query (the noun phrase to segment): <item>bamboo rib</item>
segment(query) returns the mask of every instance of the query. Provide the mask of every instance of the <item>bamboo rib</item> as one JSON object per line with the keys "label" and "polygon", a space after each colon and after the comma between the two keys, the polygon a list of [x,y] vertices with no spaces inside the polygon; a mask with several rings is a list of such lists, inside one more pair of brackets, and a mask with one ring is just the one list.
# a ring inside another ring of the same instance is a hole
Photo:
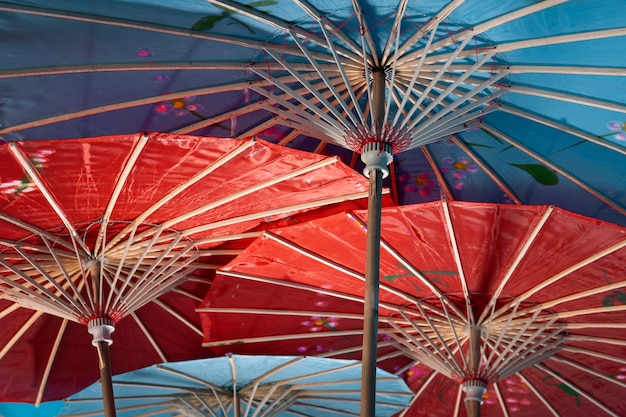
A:
{"label": "bamboo rib", "polygon": [[[294,3],[301,7],[305,12],[319,23],[321,28],[329,31],[344,43],[347,47],[351,49],[353,53],[358,54],[360,51],[359,45],[356,44],[353,39],[343,33],[338,26],[312,6],[307,0],[294,0]],[[327,43],[332,46],[333,42],[329,42],[327,37]]]}
{"label": "bamboo rib", "polygon": [[541,217],[537,222],[524,244],[517,254],[513,262],[501,280],[496,290],[492,296],[487,306],[484,310],[479,319],[478,322],[484,321],[486,313],[487,313],[492,305],[495,304],[506,284],[517,268],[519,264],[525,256],[527,252],[551,215],[555,207],[549,206],[544,212]]}
{"label": "bamboo rib", "polygon": [[470,297],[464,270],[460,255],[454,224],[452,220],[447,202],[445,200],[442,204],[442,209],[444,217],[444,223],[446,226],[446,230],[448,234],[448,240],[451,246],[454,260],[456,265],[459,276],[459,280],[461,284],[462,288],[469,325],[473,325],[475,323],[475,319],[472,307],[470,301]]}
{"label": "bamboo rib", "polygon": [[432,372],[416,392],[413,397],[408,407],[401,412],[397,417],[405,417],[408,412],[412,409],[412,406],[420,400],[420,396],[425,392],[429,385],[430,385],[437,375],[437,372]]}
{"label": "bamboo rib", "polygon": [[519,295],[512,301],[501,308],[495,315],[497,317],[501,315],[504,311],[513,305],[518,304],[527,299],[541,290],[553,284],[566,277],[570,274],[616,251],[626,247],[626,240],[621,241],[616,243],[607,248],[597,252],[582,260],[570,266],[556,274],[543,280],[541,282],[525,292]]}
{"label": "bamboo rib", "polygon": [[142,321],[138,317],[135,312],[131,312],[130,315],[140,329],[142,334],[145,336],[149,343],[160,358],[162,362],[167,362],[167,358],[156,342],[156,341],[152,336]]}
{"label": "bamboo rib", "polygon": [[0,134],[4,134],[48,125],[107,112],[126,109],[150,104],[154,104],[168,100],[183,99],[187,97],[209,94],[213,94],[228,91],[248,89],[250,85],[248,81],[242,81],[229,84],[193,89],[171,93],[166,96],[160,95],[153,96],[137,99],[124,101],[112,104],[94,107],[73,112],[69,112],[55,116],[46,117],[6,127],[0,128]]}
{"label": "bamboo rib", "polygon": [[[431,32],[427,42],[424,48],[427,52],[423,54],[419,59],[417,66],[413,73],[412,77],[407,87],[407,92],[413,92],[417,81],[418,76],[421,74],[425,58],[430,48],[437,30],[438,24],[438,20],[437,20],[431,30]],[[392,124],[396,126],[402,114],[407,117],[404,111],[405,106],[411,94],[404,94],[401,102],[398,106],[398,110]]]}
{"label": "bamboo rib", "polygon": [[[466,29],[458,33],[455,33],[454,40],[450,37],[446,37],[436,43],[433,47],[433,51],[442,50],[454,42],[483,33],[488,30],[528,15],[539,12],[547,8],[555,6],[569,0],[547,0],[527,6],[484,22],[471,28]],[[416,58],[416,53],[404,54],[402,63],[406,62],[410,62]]]}
{"label": "bamboo rib", "polygon": [[424,93],[411,108],[404,119],[400,124],[401,128],[402,127],[408,126],[409,121],[414,113],[419,109],[418,105],[419,106],[427,96],[434,87],[437,82],[439,81],[441,76],[445,73],[447,69],[457,57],[463,49],[472,38],[466,38],[462,43],[446,60],[441,71],[435,74],[432,80],[426,88]]}
{"label": "bamboo rib", "polygon": [[[262,49],[268,43],[251,40],[243,40],[233,36],[213,34],[201,31],[189,30],[169,26],[145,23],[137,21],[127,20],[83,13],[74,13],[51,9],[10,4],[1,2],[0,5],[0,10],[5,11],[50,17],[54,18],[87,22],[91,22],[103,25],[122,27],[172,35],[202,39]],[[280,51],[284,50],[284,44],[276,45],[276,50]]]}
{"label": "bamboo rib", "polygon": [[500,410],[503,416],[506,417],[510,417],[510,415],[505,404],[506,404],[498,383],[493,383],[493,388],[496,394],[497,399],[500,406]]}
{"label": "bamboo rib", "polygon": [[471,160],[483,170],[487,174],[503,193],[515,203],[518,204],[522,204],[521,200],[510,187],[501,177],[497,175],[495,171],[489,167],[485,161],[480,157],[462,141],[456,135],[452,135],[451,140],[464,152],[469,156]]}
{"label": "bamboo rib", "polygon": [[[334,58],[342,79],[347,92],[351,100],[350,103],[356,111],[359,118],[359,122],[361,125],[365,125],[365,118],[360,106],[357,105],[358,101],[354,89],[355,91],[356,86],[353,87],[353,83],[348,80],[348,76],[344,67],[339,59],[339,56],[333,42],[331,42],[331,38],[325,25],[321,25],[322,30],[327,43],[330,50]],[[332,31],[335,35],[338,33],[343,33],[340,31]],[[350,112],[346,110],[349,114]]]}
{"label": "bamboo rib", "polygon": [[618,363],[622,365],[626,365],[626,358],[618,357],[601,352],[596,351],[568,345],[563,348],[563,351],[573,352],[576,353],[581,353],[590,356]]}
{"label": "bamboo rib", "polygon": [[[290,249],[322,264],[361,281],[365,280],[364,275],[357,271],[352,270],[338,263],[320,255],[310,251],[271,232],[267,231],[263,235]],[[382,283],[379,290],[384,291],[402,298],[411,303],[416,303],[417,299],[409,294]],[[346,214],[358,224],[364,225],[357,217]],[[416,276],[422,275],[425,280],[429,283],[431,282],[418,271],[413,272],[409,269],[410,272],[415,273]],[[381,302],[380,305],[390,308],[394,307],[390,304]],[[440,310],[430,306],[431,311],[442,314]],[[407,261],[406,265],[403,263],[406,268],[412,268]],[[230,274],[230,272],[222,272],[225,274]],[[401,256],[395,252],[394,255]],[[381,240],[381,245],[386,248],[383,244]],[[364,229],[360,226],[360,230]],[[459,317],[463,316],[461,313]]]}
{"label": "bamboo rib", "polygon": [[619,153],[626,156],[626,148],[622,146],[609,141],[605,140],[569,125],[560,122],[556,120],[550,119],[508,104],[502,104],[500,110],[550,127],[560,131],[582,139],[586,141],[603,147]]}
{"label": "bamboo rib", "polygon": [[135,218],[133,222],[119,233],[116,237],[112,238],[107,244],[105,251],[109,251],[124,236],[133,228],[136,228],[138,224],[142,223],[152,214],[164,205],[171,201],[177,196],[204,178],[254,145],[254,141],[246,141],[238,147],[197,173],[153,204],[143,213]]}
{"label": "bamboo rib", "polygon": [[29,318],[11,337],[7,343],[3,347],[0,351],[0,359],[2,359],[6,353],[14,347],[17,342],[28,330],[44,313],[40,311],[33,311],[32,315]]}
{"label": "bamboo rib", "polygon": [[560,415],[544,395],[540,391],[540,390],[527,379],[523,373],[519,373],[518,376],[523,383],[531,390],[544,406],[552,413],[554,417],[560,417]]}

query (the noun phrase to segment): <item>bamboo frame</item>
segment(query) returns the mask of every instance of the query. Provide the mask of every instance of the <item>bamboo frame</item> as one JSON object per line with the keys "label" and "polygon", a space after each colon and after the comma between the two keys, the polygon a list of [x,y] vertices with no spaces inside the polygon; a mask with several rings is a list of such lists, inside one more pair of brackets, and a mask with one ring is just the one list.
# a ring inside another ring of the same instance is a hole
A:
{"label": "bamboo frame", "polygon": [[[239,417],[272,417],[293,407],[297,408],[289,411],[298,415],[303,412],[308,415],[307,409],[314,409],[320,412],[353,416],[357,415],[342,406],[358,403],[359,391],[342,385],[356,383],[360,380],[334,376],[361,366],[358,362],[339,363],[326,369],[299,373],[290,377],[275,377],[279,372],[285,371],[306,359],[305,357],[295,357],[257,376],[251,381],[244,384],[239,382],[239,373],[243,370],[237,364],[233,356],[227,356],[231,371],[230,380],[221,385],[195,376],[167,364],[156,365],[155,374],[167,374],[176,378],[175,385],[157,382],[144,382],[137,380],[114,380],[113,385],[129,390],[133,387],[143,388],[147,394],[137,395],[123,393],[118,396],[118,403],[127,400],[142,401],[150,405],[150,409],[157,407],[159,412],[174,410],[187,413],[191,410],[198,413],[215,417],[232,412]],[[378,401],[380,405],[398,407],[401,397],[411,394],[382,390],[378,393],[394,398]],[[85,397],[68,399],[69,403],[75,402],[80,404],[99,403],[102,399]],[[119,411],[129,411],[140,409],[137,405],[117,407]],[[159,390],[166,389],[172,393],[148,394],[153,388]],[[396,378],[378,377],[380,383],[396,381]],[[90,412],[69,415],[73,417],[90,416]],[[331,406],[320,404],[330,400],[337,403]],[[142,417],[151,414],[137,414]]]}

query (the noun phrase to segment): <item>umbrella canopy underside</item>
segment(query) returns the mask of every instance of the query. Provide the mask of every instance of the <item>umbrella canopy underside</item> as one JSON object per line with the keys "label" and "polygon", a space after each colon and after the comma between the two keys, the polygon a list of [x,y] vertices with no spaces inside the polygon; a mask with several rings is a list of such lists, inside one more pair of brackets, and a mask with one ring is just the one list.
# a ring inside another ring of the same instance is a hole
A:
{"label": "umbrella canopy underside", "polygon": [[405,204],[439,199],[543,204],[552,203],[580,213],[625,225],[626,197],[624,191],[626,139],[625,117],[626,29],[620,14],[621,0],[597,2],[556,0],[511,2],[474,0],[432,1],[387,0],[374,2],[310,0],[270,0],[244,3],[229,0],[158,2],[93,1],[58,4],[44,0],[0,2],[2,48],[10,58],[0,63],[0,134],[5,140],[80,137],[152,131],[233,137],[259,136],[277,144],[338,156],[359,171],[364,167],[355,156],[370,139],[390,142],[396,153],[388,183],[396,201]]}
{"label": "umbrella canopy underside", "polygon": [[[361,365],[358,361],[307,357],[229,355],[225,357],[157,365],[117,376],[113,382],[116,389],[117,411],[122,416],[207,416],[220,417],[239,416],[243,417],[358,416],[358,402]],[[412,393],[401,379],[379,369],[376,376],[381,387],[376,397],[377,407],[377,416],[390,416],[407,406]],[[59,416],[75,417],[89,415],[94,416],[103,415],[99,388],[96,384],[69,398]]]}
{"label": "umbrella canopy underside", "polygon": [[335,159],[288,149],[260,141],[159,134],[140,134],[73,140],[14,142],[0,146],[0,317],[4,331],[0,341],[0,364],[3,368],[0,397],[14,401],[35,401],[60,399],[93,382],[98,359],[90,346],[88,330],[95,340],[117,341],[112,350],[115,373],[159,362],[204,357],[207,352],[201,348],[201,330],[195,308],[208,290],[214,269],[228,261],[264,228],[275,227],[352,207],[364,206],[367,184],[364,178]]}
{"label": "umbrella canopy underside", "polygon": [[[508,416],[520,412],[541,416],[577,414],[616,416],[624,414],[624,361],[626,306],[623,299],[626,229],[545,206],[519,206],[456,202],[438,203],[383,209],[378,352],[378,365],[405,376],[415,391],[414,405],[406,416],[448,416],[463,403],[462,387],[473,381],[487,386],[485,416]],[[217,352],[232,351],[243,353],[295,352],[332,357],[357,357],[361,354],[364,293],[365,213],[356,211],[266,233],[227,266],[221,269],[202,307],[206,346]]]}

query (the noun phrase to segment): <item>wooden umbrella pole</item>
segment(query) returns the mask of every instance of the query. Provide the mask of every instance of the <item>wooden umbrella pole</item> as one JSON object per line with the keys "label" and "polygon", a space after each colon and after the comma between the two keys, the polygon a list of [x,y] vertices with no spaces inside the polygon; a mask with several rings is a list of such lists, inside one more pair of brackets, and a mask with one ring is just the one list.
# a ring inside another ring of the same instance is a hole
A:
{"label": "wooden umbrella pole", "polygon": [[[365,173],[369,178],[368,215],[366,249],[364,312],[361,394],[361,417],[374,417],[376,401],[376,377],[378,326],[378,314],[380,271],[380,248],[381,226],[382,196],[382,184],[383,176],[388,174],[387,165],[392,161],[391,146],[381,142],[376,143],[367,143],[362,147],[361,158],[366,164]],[[374,127],[378,137],[382,136],[384,118],[385,90],[385,72],[381,69],[372,72],[372,88]]]}
{"label": "wooden umbrella pole", "polygon": [[105,417],[116,417],[116,413],[112,380],[112,375],[109,351],[109,342],[102,340],[97,342],[96,348],[98,350],[101,380],[100,380],[103,398],[104,412]]}
{"label": "wooden umbrella pole", "polygon": [[[112,373],[110,360],[109,347],[112,342],[111,334],[115,331],[115,323],[111,318],[104,316],[92,318],[87,325],[89,333],[93,336],[92,343],[96,348],[98,352],[102,391],[105,417],[116,417],[113,388],[112,385]],[[94,293],[93,297],[100,305],[103,299],[101,292],[102,288],[101,277],[101,262],[90,262],[89,269]]]}
{"label": "wooden umbrella pole", "polygon": [[[468,417],[480,417],[481,412],[482,396],[486,389],[486,383],[478,379],[465,381],[463,389],[466,395],[465,402],[466,411]],[[479,375],[481,358],[481,329],[477,326],[470,327],[468,361],[468,366],[471,374],[477,377]]]}
{"label": "wooden umbrella pole", "polygon": [[378,170],[370,170],[370,193],[368,203],[368,216],[365,281],[364,308],[363,348],[362,359],[363,364],[362,373],[361,400],[361,417],[375,417],[376,374],[378,327],[379,275],[380,245],[380,236],[382,181],[382,172]]}

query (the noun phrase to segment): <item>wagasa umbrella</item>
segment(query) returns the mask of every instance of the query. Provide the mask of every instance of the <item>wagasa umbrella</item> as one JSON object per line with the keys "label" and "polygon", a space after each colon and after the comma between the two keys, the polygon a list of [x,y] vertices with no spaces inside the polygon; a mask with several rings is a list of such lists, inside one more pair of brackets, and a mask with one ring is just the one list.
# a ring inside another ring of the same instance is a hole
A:
{"label": "wagasa umbrella", "polygon": [[[526,206],[452,202],[436,202],[419,205],[383,209],[381,240],[381,280],[379,313],[378,364],[384,369],[404,375],[416,393],[406,416],[478,416],[482,407],[484,416],[532,415],[537,417],[564,415],[622,416],[625,412],[626,303],[623,276],[626,269],[626,228],[548,206]],[[218,353],[223,349],[244,353],[271,351],[347,358],[360,356],[365,288],[363,263],[367,212],[355,211],[267,232],[227,266],[221,269],[201,309],[205,330],[205,345]]]}
{"label": "wagasa umbrella", "polygon": [[32,404],[22,403],[0,403],[0,416],[5,417],[49,417],[50,415],[54,415],[60,411],[64,403],[61,401],[55,401],[43,403],[37,406]]}
{"label": "wagasa umbrella", "polygon": [[[120,416],[128,417],[159,416],[264,417],[334,417],[359,416],[359,405],[361,364],[357,361],[298,356],[262,356],[229,355],[222,357],[156,365],[151,367],[115,376],[113,382]],[[376,416],[389,417],[407,407],[412,394],[409,388],[399,377],[378,369],[376,375],[379,387],[376,397]],[[99,395],[99,387],[94,385],[67,399],[67,405],[59,412],[59,417],[103,416],[102,401]]]}
{"label": "wagasa umbrella", "polygon": [[160,362],[204,357],[198,318],[194,310],[208,289],[213,269],[222,264],[261,229],[295,222],[365,201],[367,181],[337,160],[256,141],[163,134],[139,134],[71,140],[11,142],[0,146],[0,316],[3,330],[0,340],[0,398],[6,401],[44,401],[66,397],[96,380],[96,351],[88,348],[90,332],[99,355],[104,390],[111,371],[108,345],[117,340],[112,352],[115,374]]}

